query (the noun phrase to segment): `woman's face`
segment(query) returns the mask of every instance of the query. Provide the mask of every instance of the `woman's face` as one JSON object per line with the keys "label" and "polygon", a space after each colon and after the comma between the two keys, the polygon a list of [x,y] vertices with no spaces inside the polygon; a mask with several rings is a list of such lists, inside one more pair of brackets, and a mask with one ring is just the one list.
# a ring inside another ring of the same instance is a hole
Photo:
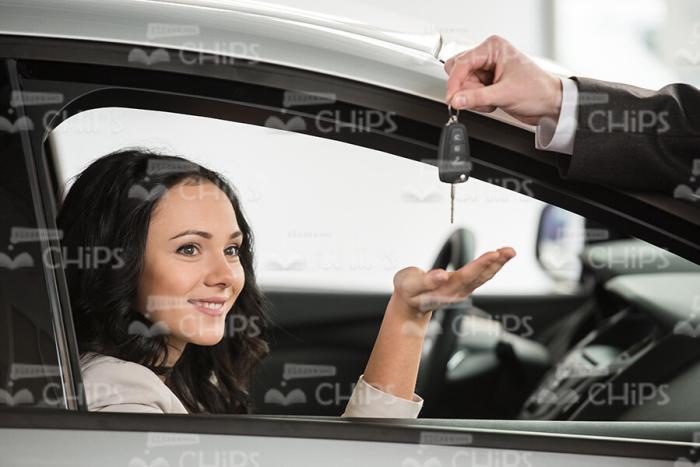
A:
{"label": "woman's face", "polygon": [[155,326],[162,327],[167,335],[172,357],[169,365],[174,364],[187,343],[202,345],[214,345],[222,339],[225,329],[225,318],[244,286],[245,276],[238,254],[243,239],[232,204],[223,191],[208,181],[195,182],[189,181],[175,185],[166,192],[153,211],[148,232],[143,271],[138,293],[138,308]]}

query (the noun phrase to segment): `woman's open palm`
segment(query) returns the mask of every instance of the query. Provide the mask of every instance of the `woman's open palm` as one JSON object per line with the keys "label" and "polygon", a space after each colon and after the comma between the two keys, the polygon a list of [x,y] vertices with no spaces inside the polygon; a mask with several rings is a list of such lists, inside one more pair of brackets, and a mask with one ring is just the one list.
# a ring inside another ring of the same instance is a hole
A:
{"label": "woman's open palm", "polygon": [[459,303],[465,300],[480,286],[489,280],[511,259],[517,254],[512,247],[504,247],[486,253],[455,271],[447,271],[443,269],[434,269],[426,272],[416,267],[408,267],[397,272],[394,277],[394,291],[410,308],[419,313],[425,313],[449,304]]}

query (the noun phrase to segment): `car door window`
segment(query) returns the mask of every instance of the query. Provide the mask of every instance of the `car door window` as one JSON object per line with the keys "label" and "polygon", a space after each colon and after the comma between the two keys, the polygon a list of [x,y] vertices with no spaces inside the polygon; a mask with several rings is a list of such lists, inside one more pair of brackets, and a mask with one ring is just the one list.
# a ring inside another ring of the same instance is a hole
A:
{"label": "car door window", "polygon": [[[51,135],[62,182],[69,186],[72,178],[97,157],[124,147],[141,146],[170,154],[180,154],[226,175],[241,194],[243,207],[252,222],[256,239],[259,282],[263,287],[391,293],[393,276],[399,269],[410,266],[429,268],[445,238],[457,227],[466,227],[474,233],[477,253],[511,244],[518,252],[519,260],[500,273],[499,280],[487,284],[477,293],[533,295],[552,292],[557,286],[536,261],[534,247],[539,216],[545,204],[529,196],[529,183],[506,177],[484,181],[473,179],[456,189],[455,224],[449,221],[450,188],[438,179],[437,168],[428,161],[423,163],[359,146],[284,130],[271,121],[267,127],[174,113],[120,108],[106,108],[83,112],[62,123]],[[324,123],[322,128],[332,128],[332,124]]]}
{"label": "car door window", "polygon": [[[476,253],[509,244],[518,251],[517,259],[474,295],[478,310],[456,322],[436,322],[438,332],[426,336],[424,363],[442,334],[456,332],[458,349],[446,363],[450,381],[440,393],[431,393],[425,405],[427,415],[450,418],[516,418],[569,417],[576,412],[574,402],[589,399],[589,410],[616,406],[616,413],[650,413],[638,408],[653,399],[667,401],[667,384],[643,380],[620,386],[597,382],[600,393],[555,392],[539,385],[569,384],[571,375],[603,373],[575,360],[596,351],[605,353],[609,365],[646,350],[657,329],[650,318],[624,310],[636,303],[601,307],[591,289],[580,280],[584,271],[602,287],[611,276],[674,272],[697,272],[699,267],[657,247],[533,198],[527,181],[508,178],[469,181],[457,188],[454,225],[449,222],[449,186],[438,181],[436,166],[348,143],[299,133],[276,122],[261,126],[169,112],[110,107],[83,112],[65,121],[50,134],[56,166],[65,186],[94,159],[121,148],[139,146],[164,153],[182,155],[226,175],[239,193],[256,238],[257,276],[262,288],[280,304],[273,352],[261,367],[255,390],[256,410],[261,413],[337,415],[342,412],[370,350],[385,302],[358,298],[357,306],[366,310],[350,313],[352,297],[390,296],[393,273],[406,266],[428,269],[447,236],[457,228],[467,228],[474,236]],[[517,356],[518,372],[496,350],[509,347]],[[636,337],[622,337],[621,326],[637,329]],[[317,294],[328,294],[332,308],[324,307]]]}

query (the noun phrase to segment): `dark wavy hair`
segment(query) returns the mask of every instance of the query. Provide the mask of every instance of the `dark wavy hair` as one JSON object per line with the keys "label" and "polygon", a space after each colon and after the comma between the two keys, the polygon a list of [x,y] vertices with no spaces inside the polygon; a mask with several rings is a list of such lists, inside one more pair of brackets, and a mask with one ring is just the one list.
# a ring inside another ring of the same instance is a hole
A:
{"label": "dark wavy hair", "polygon": [[[95,160],[77,177],[61,206],[57,220],[58,227],[63,231],[63,250],[70,257],[91,248],[100,247],[114,253],[109,259],[86,269],[74,260],[66,262],[66,274],[81,359],[87,352],[95,352],[144,365],[159,375],[166,375],[165,383],[178,397],[190,413],[251,413],[252,398],[247,390],[257,365],[268,353],[267,334],[269,305],[256,283],[253,265],[253,233],[243,214],[238,197],[230,183],[221,175],[179,156],[163,155],[141,148],[130,148],[114,152]],[[245,275],[245,284],[236,301],[226,318],[224,338],[214,346],[202,346],[188,343],[182,355],[172,368],[165,366],[167,359],[166,335],[145,332],[134,332],[134,323],[146,330],[152,323],[135,309],[138,287],[143,268],[148,228],[153,211],[166,190],[181,182],[196,184],[210,181],[224,192],[233,206],[243,238],[239,255]],[[227,332],[234,327],[234,315],[256,325],[242,331]]]}

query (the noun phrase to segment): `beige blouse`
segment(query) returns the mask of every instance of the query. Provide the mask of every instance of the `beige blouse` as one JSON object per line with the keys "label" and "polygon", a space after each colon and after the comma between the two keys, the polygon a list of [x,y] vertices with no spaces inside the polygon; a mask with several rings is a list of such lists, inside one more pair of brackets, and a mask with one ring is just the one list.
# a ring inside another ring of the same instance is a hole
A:
{"label": "beige blouse", "polygon": [[[155,373],[143,365],[109,356],[93,353],[88,360],[88,353],[79,359],[89,411],[164,413],[188,413],[179,399]],[[342,416],[353,417],[417,418],[424,400],[414,393],[413,400],[403,399],[382,391],[365,382],[361,374]]]}

